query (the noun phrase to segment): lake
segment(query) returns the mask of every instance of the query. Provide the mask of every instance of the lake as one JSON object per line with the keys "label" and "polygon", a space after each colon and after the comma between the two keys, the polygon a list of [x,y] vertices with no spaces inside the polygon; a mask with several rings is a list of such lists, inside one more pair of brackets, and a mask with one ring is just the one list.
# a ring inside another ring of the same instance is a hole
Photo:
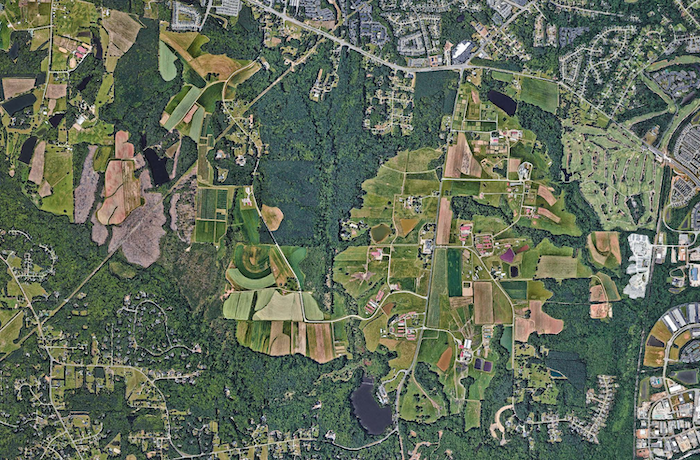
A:
{"label": "lake", "polygon": [[170,181],[170,178],[166,168],[167,158],[160,158],[153,149],[150,148],[143,151],[151,171],[153,182],[156,187]]}
{"label": "lake", "polygon": [[61,114],[55,114],[49,118],[49,122],[53,128],[59,127],[58,126],[65,116],[65,113],[59,113]]}
{"label": "lake", "polygon": [[381,434],[392,422],[392,411],[390,406],[383,407],[379,405],[374,396],[374,384],[372,379],[364,377],[361,384],[352,394],[351,399],[354,409],[355,414],[363,427],[369,434],[374,435]]}
{"label": "lake", "polygon": [[3,109],[11,116],[15,114],[15,113],[33,105],[37,101],[36,97],[33,93],[29,93],[14,98],[9,100],[2,104]]}
{"label": "lake", "polygon": [[490,90],[487,95],[488,99],[494,104],[505,112],[510,116],[514,115],[516,111],[517,105],[516,101],[506,95],[494,90]]}
{"label": "lake", "polygon": [[21,151],[19,158],[19,161],[25,164],[29,164],[33,155],[34,149],[36,145],[37,141],[37,137],[32,136],[24,142],[22,146]]}

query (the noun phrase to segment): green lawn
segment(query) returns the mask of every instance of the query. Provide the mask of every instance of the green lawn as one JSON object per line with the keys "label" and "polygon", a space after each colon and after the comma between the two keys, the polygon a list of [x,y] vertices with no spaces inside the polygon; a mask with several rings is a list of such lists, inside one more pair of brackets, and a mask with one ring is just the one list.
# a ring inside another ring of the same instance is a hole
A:
{"label": "green lawn", "polygon": [[531,78],[523,77],[521,81],[522,87],[521,95],[520,99],[525,102],[535,105],[546,111],[552,113],[556,113],[559,103],[559,88],[557,84],[548,81]]}
{"label": "green lawn", "polygon": [[59,215],[67,215],[72,222],[74,215],[73,180],[73,175],[72,152],[49,145],[46,149],[45,157],[44,176],[45,180],[51,185],[52,191],[51,195],[42,199],[40,209]]}

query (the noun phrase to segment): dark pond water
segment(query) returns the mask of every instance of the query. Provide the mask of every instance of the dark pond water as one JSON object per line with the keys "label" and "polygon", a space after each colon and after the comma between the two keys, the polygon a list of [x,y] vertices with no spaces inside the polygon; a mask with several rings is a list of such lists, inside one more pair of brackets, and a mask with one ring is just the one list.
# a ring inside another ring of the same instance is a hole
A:
{"label": "dark pond water", "polygon": [[154,150],[149,148],[144,151],[144,155],[151,171],[154,186],[158,186],[170,181],[170,179],[166,167],[167,158],[160,158]]}
{"label": "dark pond water", "polygon": [[82,79],[81,82],[76,86],[77,91],[83,91],[87,86],[93,77],[94,76],[90,75]]}
{"label": "dark pond water", "polygon": [[98,33],[93,33],[92,36],[92,41],[94,48],[94,53],[95,57],[99,60],[102,60],[102,55],[103,51],[102,47],[101,40]]}
{"label": "dark pond water", "polygon": [[55,114],[49,118],[49,122],[53,128],[59,127],[58,126],[65,116],[65,115],[66,114],[63,113],[59,114]]}
{"label": "dark pond water", "polygon": [[15,41],[10,48],[8,52],[9,54],[10,59],[14,61],[14,60],[18,58],[19,54],[19,42]]}
{"label": "dark pond water", "polygon": [[381,407],[373,396],[374,385],[371,379],[365,378],[360,386],[352,394],[351,399],[355,413],[364,429],[371,435],[376,435],[381,434],[392,421],[391,406]]}
{"label": "dark pond water", "polygon": [[488,92],[487,96],[489,100],[498,107],[504,111],[510,116],[514,115],[517,107],[517,103],[513,99],[508,96],[497,91],[492,90]]}
{"label": "dark pond water", "polygon": [[516,266],[511,266],[510,269],[510,274],[512,278],[514,278],[518,276],[519,272],[518,267]]}
{"label": "dark pond water", "polygon": [[24,95],[16,97],[2,104],[3,109],[8,112],[8,114],[12,116],[15,113],[28,107],[33,105],[36,100],[36,98],[33,93],[29,93]]}
{"label": "dark pond water", "polygon": [[33,153],[35,147],[37,142],[37,137],[32,136],[23,143],[20,154],[19,159],[22,163],[29,164],[31,160]]}

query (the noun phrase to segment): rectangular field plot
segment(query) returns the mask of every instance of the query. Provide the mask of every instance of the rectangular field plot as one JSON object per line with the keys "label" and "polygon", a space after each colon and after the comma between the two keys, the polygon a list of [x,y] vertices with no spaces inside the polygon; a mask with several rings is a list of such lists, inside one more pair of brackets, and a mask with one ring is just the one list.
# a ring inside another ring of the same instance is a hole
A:
{"label": "rectangular field plot", "polygon": [[235,191],[235,187],[223,187],[213,188],[212,187],[198,187],[195,203],[196,215],[196,222],[194,236],[194,241],[200,243],[212,243],[217,244],[226,232],[228,212],[231,206],[233,195]]}

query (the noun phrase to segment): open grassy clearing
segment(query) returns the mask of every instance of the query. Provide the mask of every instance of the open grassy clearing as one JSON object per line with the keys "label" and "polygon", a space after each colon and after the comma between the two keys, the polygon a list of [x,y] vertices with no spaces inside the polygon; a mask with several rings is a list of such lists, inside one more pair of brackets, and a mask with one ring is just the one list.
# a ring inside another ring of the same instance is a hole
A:
{"label": "open grassy clearing", "polygon": [[52,191],[51,195],[41,199],[41,204],[40,209],[59,215],[68,215],[72,222],[74,214],[73,179],[73,173],[72,152],[53,145],[48,145],[45,152],[44,179],[50,186]]}
{"label": "open grassy clearing", "polygon": [[248,320],[253,301],[255,291],[238,291],[233,293],[224,301],[223,310],[223,315],[225,319]]}
{"label": "open grassy clearing", "polygon": [[[165,119],[165,121],[161,120],[163,125],[166,130],[170,131],[182,121],[195,103],[203,90],[194,86],[190,86],[187,92],[170,114]],[[168,108],[170,104],[166,108],[166,114]]]}
{"label": "open grassy clearing", "polygon": [[467,400],[465,404],[464,415],[465,423],[464,430],[465,432],[473,428],[480,428],[481,405],[480,401]]}
{"label": "open grassy clearing", "polygon": [[549,81],[532,78],[522,77],[521,82],[522,88],[520,98],[524,102],[532,104],[539,107],[544,110],[551,113],[556,113],[559,103],[559,86],[555,83]]}
{"label": "open grassy clearing", "polygon": [[20,311],[11,319],[6,322],[1,326],[2,330],[0,333],[0,353],[9,353],[19,348],[20,347],[13,342],[18,339],[21,329],[24,323],[24,312]]}
{"label": "open grassy clearing", "polygon": [[175,64],[177,57],[173,51],[163,42],[159,40],[159,71],[164,81],[172,81],[177,75],[177,68]]}

